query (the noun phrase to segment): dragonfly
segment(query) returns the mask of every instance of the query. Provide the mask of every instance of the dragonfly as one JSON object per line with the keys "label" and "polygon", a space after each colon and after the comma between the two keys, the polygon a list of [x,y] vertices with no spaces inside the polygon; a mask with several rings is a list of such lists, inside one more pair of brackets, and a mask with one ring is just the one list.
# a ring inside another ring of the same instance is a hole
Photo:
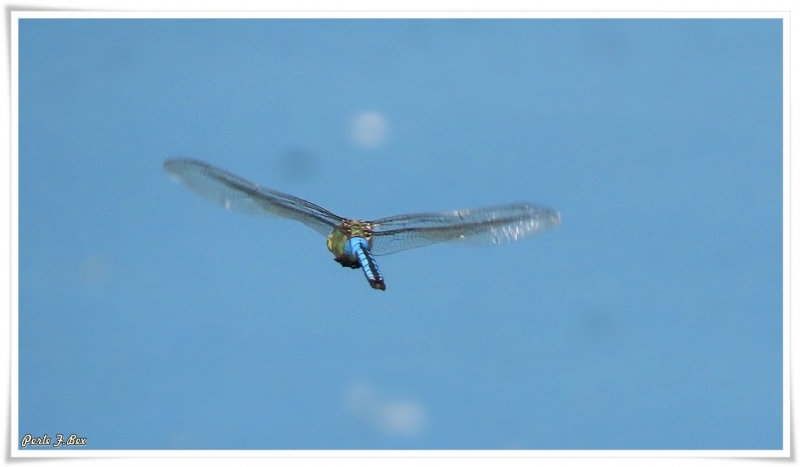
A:
{"label": "dragonfly", "polygon": [[560,223],[560,213],[542,206],[526,203],[519,203],[452,211],[398,215],[370,221],[344,218],[308,201],[254,183],[204,162],[192,159],[171,159],[164,162],[164,168],[172,179],[203,197],[217,203],[228,210],[249,214],[284,218],[297,221],[327,237],[327,248],[341,266],[356,269],[361,268],[372,289],[385,290],[387,286],[374,257],[443,242],[465,242],[475,244],[498,244],[510,242],[555,226]]}

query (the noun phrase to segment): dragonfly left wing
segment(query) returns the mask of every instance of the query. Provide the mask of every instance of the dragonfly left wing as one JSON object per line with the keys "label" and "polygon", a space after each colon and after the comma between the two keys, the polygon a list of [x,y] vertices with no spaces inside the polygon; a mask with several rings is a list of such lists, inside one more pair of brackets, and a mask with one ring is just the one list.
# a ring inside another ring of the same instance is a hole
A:
{"label": "dragonfly left wing", "polygon": [[189,159],[174,159],[164,162],[164,168],[171,174],[172,178],[200,195],[229,209],[249,214],[278,216],[298,221],[326,236],[341,223],[344,219],[319,206],[299,198],[255,184],[223,170],[200,161]]}

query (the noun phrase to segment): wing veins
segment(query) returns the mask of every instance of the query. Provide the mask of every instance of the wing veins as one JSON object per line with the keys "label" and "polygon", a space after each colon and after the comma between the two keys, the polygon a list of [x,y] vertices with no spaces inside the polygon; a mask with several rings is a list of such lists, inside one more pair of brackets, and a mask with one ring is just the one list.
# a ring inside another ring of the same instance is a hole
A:
{"label": "wing veins", "polygon": [[190,159],[167,160],[164,164],[165,169],[173,175],[177,181],[196,193],[225,207],[245,213],[278,216],[298,221],[320,233],[326,235],[344,219],[311,202],[274,190],[266,188],[206,163]]}
{"label": "wing veins", "polygon": [[432,244],[462,239],[471,242],[497,244],[518,239],[556,225],[560,222],[559,213],[541,206],[522,203],[508,205],[487,207],[468,210],[394,216],[371,222],[375,225],[373,247],[374,254],[383,255]]}

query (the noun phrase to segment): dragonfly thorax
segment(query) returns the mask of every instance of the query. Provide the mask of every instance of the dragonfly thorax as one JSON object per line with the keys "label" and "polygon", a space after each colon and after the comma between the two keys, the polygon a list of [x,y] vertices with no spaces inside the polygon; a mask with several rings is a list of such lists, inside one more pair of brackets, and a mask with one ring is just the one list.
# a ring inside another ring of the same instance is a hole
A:
{"label": "dragonfly thorax", "polygon": [[333,254],[336,260],[345,266],[358,267],[352,252],[353,251],[349,251],[348,244],[351,239],[358,238],[364,239],[366,244],[365,247],[370,248],[372,244],[372,227],[368,222],[353,220],[345,220],[330,233],[327,238],[327,247]]}

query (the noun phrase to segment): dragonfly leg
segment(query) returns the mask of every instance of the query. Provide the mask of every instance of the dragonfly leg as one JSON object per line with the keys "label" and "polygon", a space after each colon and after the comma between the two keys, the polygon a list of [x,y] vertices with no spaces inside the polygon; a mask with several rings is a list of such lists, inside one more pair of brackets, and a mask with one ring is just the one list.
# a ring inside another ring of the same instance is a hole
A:
{"label": "dragonfly leg", "polygon": [[359,262],[350,260],[346,257],[343,257],[339,258],[334,258],[335,261],[339,263],[344,267],[348,267],[352,269],[359,269],[361,266]]}

